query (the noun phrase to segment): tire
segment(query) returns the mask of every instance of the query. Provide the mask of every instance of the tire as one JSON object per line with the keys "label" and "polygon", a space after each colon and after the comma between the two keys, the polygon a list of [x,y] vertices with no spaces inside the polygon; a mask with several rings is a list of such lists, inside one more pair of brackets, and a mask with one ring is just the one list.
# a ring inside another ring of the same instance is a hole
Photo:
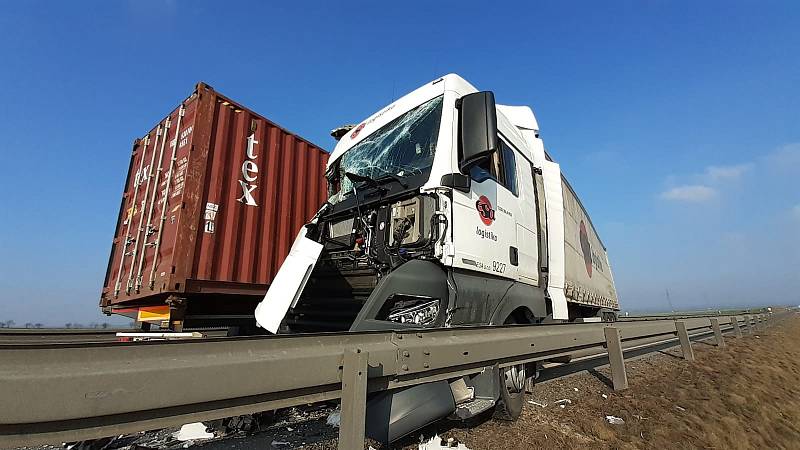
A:
{"label": "tire", "polygon": [[[526,376],[525,363],[499,370],[498,380],[500,395],[496,403],[493,417],[500,420],[511,421],[518,419],[523,409],[526,384]],[[503,324],[516,324],[517,322],[513,317],[509,317]]]}

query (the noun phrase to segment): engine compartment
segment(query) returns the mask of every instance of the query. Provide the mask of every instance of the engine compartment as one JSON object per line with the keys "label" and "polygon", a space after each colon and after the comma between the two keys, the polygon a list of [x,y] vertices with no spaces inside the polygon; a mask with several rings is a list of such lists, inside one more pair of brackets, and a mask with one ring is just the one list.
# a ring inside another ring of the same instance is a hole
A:
{"label": "engine compartment", "polygon": [[[343,211],[328,211],[323,207],[315,223],[310,224],[309,236],[323,244],[323,251],[295,307],[290,309],[285,320],[286,332],[346,331],[350,329],[362,308],[381,280],[406,262],[417,259],[435,260],[435,243],[441,239],[440,225],[447,220],[443,214],[437,212],[437,199],[436,195],[418,194],[392,200],[362,205],[358,204]],[[439,315],[441,299],[428,296],[396,293],[389,298],[372,319],[399,324],[427,325],[433,323]]]}

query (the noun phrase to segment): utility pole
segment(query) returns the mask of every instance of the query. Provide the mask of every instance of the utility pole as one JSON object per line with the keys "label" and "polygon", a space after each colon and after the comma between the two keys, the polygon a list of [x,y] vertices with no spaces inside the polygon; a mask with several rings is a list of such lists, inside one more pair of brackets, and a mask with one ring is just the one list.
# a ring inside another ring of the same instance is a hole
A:
{"label": "utility pole", "polygon": [[668,288],[665,289],[666,293],[666,298],[671,311],[672,312],[674,313],[675,311],[674,307],[671,302],[669,290]]}

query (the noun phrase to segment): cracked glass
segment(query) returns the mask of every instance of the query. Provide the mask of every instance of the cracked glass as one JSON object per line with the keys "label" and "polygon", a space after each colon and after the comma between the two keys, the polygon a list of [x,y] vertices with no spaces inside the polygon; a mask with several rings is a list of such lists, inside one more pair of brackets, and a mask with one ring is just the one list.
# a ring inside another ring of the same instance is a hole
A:
{"label": "cracked glass", "polygon": [[417,175],[427,176],[430,172],[437,144],[442,111],[443,97],[439,96],[411,110],[379,129],[345,152],[335,164],[328,176],[329,186],[329,202],[335,204],[353,194],[353,182],[344,175],[348,172],[376,180],[388,177],[403,179]]}

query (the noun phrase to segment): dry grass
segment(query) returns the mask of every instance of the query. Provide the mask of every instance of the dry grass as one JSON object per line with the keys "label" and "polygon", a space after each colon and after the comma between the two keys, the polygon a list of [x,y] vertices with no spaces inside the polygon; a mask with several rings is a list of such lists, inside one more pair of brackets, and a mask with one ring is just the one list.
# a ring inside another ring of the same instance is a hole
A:
{"label": "dry grass", "polygon": [[[447,421],[436,426],[441,435],[458,439],[472,449],[582,448],[661,449],[707,448],[726,449],[800,449],[800,318],[794,316],[757,337],[747,336],[741,339],[727,338],[728,349],[722,349],[703,343],[694,343],[696,362],[690,363],[676,357],[679,353],[672,351],[628,363],[630,389],[615,393],[601,379],[609,373],[601,369],[597,375],[582,374],[541,385],[529,399],[548,404],[544,409],[529,403],[516,423],[505,423],[488,420],[471,429]],[[609,425],[605,419],[606,414],[624,418],[625,425]],[[574,403],[562,409],[552,402],[567,397]],[[399,447],[416,450],[416,443],[409,439]]]}

